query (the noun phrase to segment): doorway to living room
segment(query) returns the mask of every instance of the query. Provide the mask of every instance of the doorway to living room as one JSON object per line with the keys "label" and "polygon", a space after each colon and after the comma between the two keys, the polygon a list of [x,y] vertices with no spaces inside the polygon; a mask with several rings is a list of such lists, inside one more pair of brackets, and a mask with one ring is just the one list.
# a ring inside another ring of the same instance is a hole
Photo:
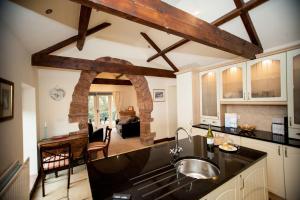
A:
{"label": "doorway to living room", "polygon": [[88,102],[88,117],[89,119],[92,123],[94,127],[99,128],[107,125],[114,128],[116,124],[116,105],[115,98],[113,98],[117,95],[112,93],[114,92],[91,92],[89,93]]}

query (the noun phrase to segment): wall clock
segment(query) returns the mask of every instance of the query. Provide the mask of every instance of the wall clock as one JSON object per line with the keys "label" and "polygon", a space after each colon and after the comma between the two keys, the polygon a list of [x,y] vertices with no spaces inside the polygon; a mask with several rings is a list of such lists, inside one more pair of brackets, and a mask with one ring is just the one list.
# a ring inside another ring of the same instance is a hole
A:
{"label": "wall clock", "polygon": [[61,88],[57,87],[54,88],[49,91],[49,95],[53,100],[58,101],[62,100],[65,96],[65,90]]}

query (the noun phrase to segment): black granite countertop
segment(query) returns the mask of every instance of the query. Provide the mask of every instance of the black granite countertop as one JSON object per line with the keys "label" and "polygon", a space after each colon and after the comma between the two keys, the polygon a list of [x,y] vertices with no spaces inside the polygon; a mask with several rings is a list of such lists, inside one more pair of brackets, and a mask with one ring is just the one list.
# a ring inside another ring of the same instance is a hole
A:
{"label": "black granite countertop", "polygon": [[[253,133],[244,133],[239,130],[241,129],[235,128],[227,128],[223,126],[224,127],[211,126],[211,127],[213,131],[225,133],[238,136],[250,138],[279,144],[295,147],[300,148],[300,140],[288,138],[286,140],[285,137],[282,135],[274,134],[271,132],[255,130]],[[203,124],[199,124],[197,125],[193,125],[194,128],[207,129],[208,129],[208,125]]]}
{"label": "black granite countertop", "polygon": [[202,158],[214,163],[220,168],[220,175],[216,178],[212,179],[200,180],[195,179],[179,174],[179,177],[176,176],[176,171],[172,163],[172,157],[169,152],[175,145],[175,141],[170,142],[131,152],[91,162],[87,164],[88,173],[93,199],[112,199],[113,193],[127,193],[131,194],[133,200],[156,200],[160,199],[169,200],[174,199],[178,200],[183,199],[198,200],[224,183],[266,156],[267,153],[243,147],[240,147],[237,152],[232,153],[224,152],[215,147],[212,151],[207,151],[206,137],[194,136],[191,143],[186,139],[180,140],[179,145],[183,148],[183,152],[181,152],[179,158],[187,156],[194,156]]}

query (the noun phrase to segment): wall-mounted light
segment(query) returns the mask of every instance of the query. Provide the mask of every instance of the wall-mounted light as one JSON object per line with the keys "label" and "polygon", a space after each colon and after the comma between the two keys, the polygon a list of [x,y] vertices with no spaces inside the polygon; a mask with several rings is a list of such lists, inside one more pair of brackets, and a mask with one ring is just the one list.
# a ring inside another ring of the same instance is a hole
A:
{"label": "wall-mounted light", "polygon": [[269,60],[264,60],[263,59],[262,64],[267,66],[272,64],[272,60],[268,59]]}
{"label": "wall-mounted light", "polygon": [[237,67],[231,67],[230,70],[231,73],[236,73],[237,71]]}

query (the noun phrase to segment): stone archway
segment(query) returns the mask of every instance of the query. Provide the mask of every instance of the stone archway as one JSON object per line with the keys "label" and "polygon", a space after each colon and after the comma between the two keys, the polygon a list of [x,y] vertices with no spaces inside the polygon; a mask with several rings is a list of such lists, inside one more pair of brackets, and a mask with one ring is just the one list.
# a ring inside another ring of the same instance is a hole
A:
{"label": "stone archway", "polygon": [[[151,113],[153,109],[153,103],[150,91],[148,85],[148,83],[144,76],[136,75],[125,75],[132,83],[135,89],[137,97],[138,106],[140,117],[140,139],[143,144],[148,145],[153,144],[155,133],[151,133],[150,124],[151,120]],[[91,71],[82,71],[78,82],[74,89],[72,100],[70,104],[69,115],[69,123],[78,122],[80,131],[81,132],[87,132],[88,112],[88,100],[89,90],[91,85],[93,81],[96,77],[98,73]],[[96,60],[115,63],[119,63],[132,65],[130,62],[123,60],[115,58],[107,57],[103,57]]]}

